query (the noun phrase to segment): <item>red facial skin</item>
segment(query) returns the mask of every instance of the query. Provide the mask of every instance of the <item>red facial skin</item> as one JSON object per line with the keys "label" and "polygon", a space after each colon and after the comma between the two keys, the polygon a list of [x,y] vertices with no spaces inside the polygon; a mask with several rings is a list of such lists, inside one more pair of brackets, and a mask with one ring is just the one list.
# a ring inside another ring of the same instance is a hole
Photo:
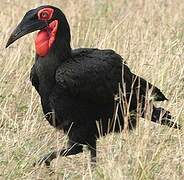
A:
{"label": "red facial skin", "polygon": [[54,11],[54,9],[50,8],[43,8],[45,9],[41,9],[38,13],[38,19],[41,20],[46,20],[44,21],[49,20],[52,18]]}
{"label": "red facial skin", "polygon": [[[56,38],[56,35],[58,27],[58,20],[54,20],[45,28],[38,32],[38,33],[35,40],[35,46],[37,55],[41,56],[42,57],[46,56],[48,54],[49,50],[53,44]],[[38,19],[41,20],[46,21],[51,19],[53,15],[54,11],[52,8],[44,8],[38,12]]]}

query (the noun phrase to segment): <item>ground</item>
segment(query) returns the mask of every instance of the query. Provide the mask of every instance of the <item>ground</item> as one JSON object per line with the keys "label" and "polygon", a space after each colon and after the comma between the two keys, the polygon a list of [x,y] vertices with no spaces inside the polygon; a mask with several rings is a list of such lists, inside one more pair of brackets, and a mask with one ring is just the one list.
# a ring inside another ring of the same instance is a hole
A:
{"label": "ground", "polygon": [[145,78],[160,88],[169,99],[169,101],[157,104],[157,106],[161,105],[171,111],[177,121],[184,125],[184,110],[183,106],[184,94],[184,5],[184,1],[180,0],[106,0],[49,0],[45,1],[39,0],[26,1],[20,0],[1,0],[0,25],[0,137],[0,179],[89,179],[107,179],[112,180],[123,179],[178,179],[184,179],[184,130],[175,130],[165,127],[153,124],[148,121],[141,120],[136,130],[129,133],[124,131],[120,134],[112,134],[99,139],[97,146],[97,166],[94,170],[90,166],[90,159],[87,151],[74,157],[60,158],[54,161],[50,169],[43,167],[32,167],[33,164],[39,157],[53,149],[58,149],[66,145],[66,138],[62,132],[56,130],[50,126],[44,118],[41,109],[39,97],[32,86],[29,80],[29,74],[31,67],[34,62],[34,34],[25,37],[15,43],[9,48],[5,50],[5,45],[9,35],[23,16],[26,11],[42,4],[49,4],[60,7],[66,15],[70,23],[72,35],[72,48],[83,47],[111,48],[123,56],[133,72]]}

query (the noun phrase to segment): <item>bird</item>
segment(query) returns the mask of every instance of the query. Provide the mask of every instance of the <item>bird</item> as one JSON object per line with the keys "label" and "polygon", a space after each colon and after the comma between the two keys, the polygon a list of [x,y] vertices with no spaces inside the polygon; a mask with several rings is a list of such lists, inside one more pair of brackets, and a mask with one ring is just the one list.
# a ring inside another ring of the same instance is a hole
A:
{"label": "bird", "polygon": [[136,119],[138,112],[143,119],[147,117],[148,104],[150,104],[150,118],[152,122],[163,124],[171,127],[180,129],[180,125],[175,122],[169,111],[161,107],[157,107],[152,103],[155,101],[161,101],[168,100],[159,88],[132,72],[122,57],[113,50],[109,49],[83,48],[72,49],[70,44],[71,40],[70,27],[65,15],[59,8],[49,5],[44,5],[28,11],[12,33],[7,41],[6,48],[23,36],[33,32],[38,31],[35,40],[35,45],[36,53],[35,62],[31,69],[30,79],[40,97],[44,115],[49,124],[57,129],[62,130],[68,137],[68,142],[66,148],[50,152],[39,159],[36,164],[50,166],[52,160],[59,156],[65,156],[74,155],[83,152],[83,146],[86,145],[90,151],[91,163],[96,163],[96,143],[98,138],[112,132],[121,132],[125,127],[125,122],[129,122],[127,127],[129,130],[136,128]]}

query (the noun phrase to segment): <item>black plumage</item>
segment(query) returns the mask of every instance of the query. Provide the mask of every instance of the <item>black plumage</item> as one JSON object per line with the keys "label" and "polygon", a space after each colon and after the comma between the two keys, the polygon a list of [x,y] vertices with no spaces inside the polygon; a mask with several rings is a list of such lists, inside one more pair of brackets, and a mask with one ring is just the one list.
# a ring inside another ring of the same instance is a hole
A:
{"label": "black plumage", "polygon": [[[41,56],[37,53],[35,63],[32,68],[30,78],[34,87],[35,87],[41,98],[42,107],[46,118],[51,125],[69,134],[68,147],[58,152],[52,152],[42,158],[38,164],[45,162],[49,166],[51,161],[59,155],[65,156],[75,154],[82,152],[82,144],[88,145],[91,155],[91,160],[96,162],[96,140],[99,136],[99,131],[96,125],[98,121],[100,125],[100,134],[105,135],[111,131],[120,132],[124,127],[124,117],[128,116],[129,126],[130,130],[136,126],[136,121],[135,114],[140,110],[140,116],[145,118],[147,109],[147,103],[153,100],[158,101],[168,100],[159,89],[140,77],[132,73],[120,55],[111,50],[103,50],[88,48],[83,48],[72,50],[70,46],[70,31],[68,23],[63,13],[58,8],[51,6],[42,6],[28,12],[23,19],[17,28],[12,34],[7,44],[7,47],[16,40],[26,34],[39,29],[37,24],[40,23],[40,30],[47,28],[48,24],[56,20],[58,21],[58,27],[55,40],[46,55]],[[177,128],[178,126],[172,122],[170,113],[162,108],[158,108],[150,105],[152,108],[151,121],[156,122]],[[37,18],[39,11],[46,8],[49,8],[54,11],[51,18],[43,22]],[[33,20],[37,21],[36,27],[28,30],[17,36],[16,32],[27,29],[21,27]],[[119,103],[121,104],[117,111],[117,118],[114,118],[114,113],[116,108]],[[121,91],[120,99],[114,100],[115,95],[119,94],[119,87]],[[149,100],[149,95],[154,98]],[[161,113],[162,117],[160,118]]]}

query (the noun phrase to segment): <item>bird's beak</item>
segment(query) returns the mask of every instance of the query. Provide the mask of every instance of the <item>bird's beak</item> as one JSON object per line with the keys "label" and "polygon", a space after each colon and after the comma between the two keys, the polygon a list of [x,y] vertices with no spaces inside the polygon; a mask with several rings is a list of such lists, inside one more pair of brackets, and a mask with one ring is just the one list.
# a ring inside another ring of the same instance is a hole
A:
{"label": "bird's beak", "polygon": [[22,20],[18,25],[15,30],[14,30],[10,36],[6,45],[6,48],[11,44],[17,40],[18,39],[27,34],[35,31],[40,30],[46,27],[47,25],[47,23],[45,21],[39,20],[35,17],[34,12],[28,12],[30,13],[26,13],[26,14]]}

